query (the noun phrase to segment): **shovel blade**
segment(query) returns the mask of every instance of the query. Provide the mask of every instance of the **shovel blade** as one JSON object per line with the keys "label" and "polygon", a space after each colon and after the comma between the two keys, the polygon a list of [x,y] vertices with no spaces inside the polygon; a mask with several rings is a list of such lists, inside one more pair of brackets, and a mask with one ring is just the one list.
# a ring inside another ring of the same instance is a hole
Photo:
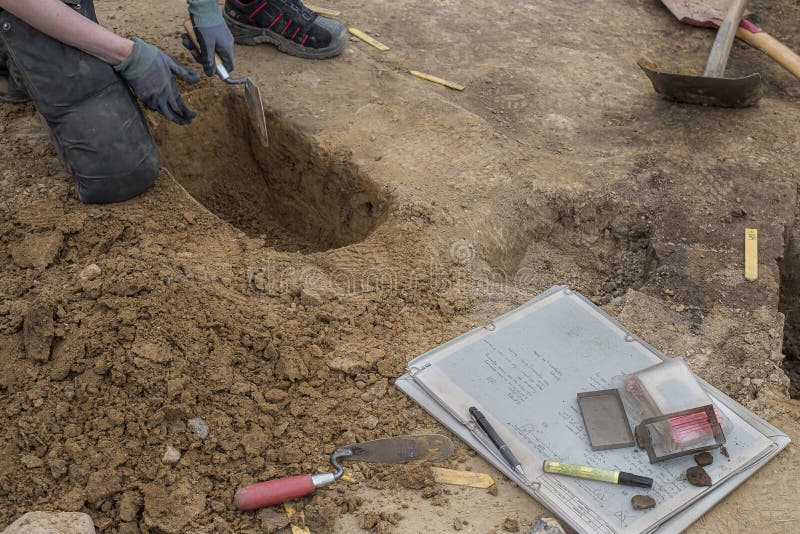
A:
{"label": "shovel blade", "polygon": [[245,81],[245,99],[249,114],[253,124],[259,135],[264,145],[268,145],[268,133],[263,104],[259,88],[250,80]]}
{"label": "shovel blade", "polygon": [[[453,453],[453,445],[451,440],[446,436],[435,434],[429,435],[412,435],[381,439],[368,442],[351,444],[336,450],[345,453],[342,459],[349,461],[359,461],[379,463],[405,463],[413,461],[425,461],[436,462],[446,460]],[[344,452],[349,450],[349,455]]]}
{"label": "shovel blade", "polygon": [[710,106],[737,108],[749,107],[758,102],[762,95],[761,78],[758,73],[739,78],[718,78],[671,73],[663,71],[650,61],[641,58],[638,63],[640,67],[646,74],[657,92],[668,99],[680,102]]}

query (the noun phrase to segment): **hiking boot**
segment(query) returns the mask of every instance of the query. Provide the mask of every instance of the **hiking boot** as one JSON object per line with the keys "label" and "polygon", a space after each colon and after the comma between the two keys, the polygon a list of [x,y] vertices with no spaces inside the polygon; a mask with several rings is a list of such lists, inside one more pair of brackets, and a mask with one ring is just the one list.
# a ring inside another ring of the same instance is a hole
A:
{"label": "hiking boot", "polygon": [[270,43],[276,45],[280,51],[297,57],[313,59],[324,59],[339,55],[347,43],[347,31],[344,25],[338,21],[320,16],[308,9],[298,0],[225,0],[224,16],[237,44],[251,45]]}
{"label": "hiking boot", "polygon": [[0,102],[7,103],[23,103],[31,100],[28,94],[22,87],[18,85],[8,71],[4,69],[0,69]]}

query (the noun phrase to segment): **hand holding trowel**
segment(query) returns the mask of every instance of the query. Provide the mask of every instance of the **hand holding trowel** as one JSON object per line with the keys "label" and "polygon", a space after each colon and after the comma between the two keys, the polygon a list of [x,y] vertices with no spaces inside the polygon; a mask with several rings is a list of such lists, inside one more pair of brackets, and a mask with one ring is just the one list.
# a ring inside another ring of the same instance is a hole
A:
{"label": "hand holding trowel", "polygon": [[234,496],[234,503],[239,510],[246,511],[274,505],[310,494],[317,488],[329,485],[342,477],[344,471],[340,461],[359,461],[377,463],[407,463],[413,461],[423,461],[436,462],[446,460],[453,451],[453,445],[450,439],[442,435],[415,435],[381,439],[368,442],[352,444],[337,448],[331,456],[330,461],[336,469],[336,473],[324,473],[312,475],[300,475],[261,482],[239,489]]}
{"label": "hand holding trowel", "polygon": [[656,91],[668,98],[680,102],[727,107],[746,107],[754,104],[761,98],[761,79],[758,73],[738,78],[725,78],[724,74],[730,52],[738,27],[748,0],[732,0],[726,16],[719,29],[702,76],[672,73],[664,71],[648,61],[640,60],[639,65],[650,79]]}
{"label": "hand holding trowel", "polygon": [[[264,145],[268,145],[268,133],[264,111],[259,88],[248,78],[232,78],[223,64],[222,59],[215,53],[214,58],[216,74],[225,82],[232,85],[243,84],[245,89],[245,99],[250,117],[254,127],[259,134]],[[186,33],[198,51],[202,49],[199,43],[191,21],[187,20],[183,26]]]}
{"label": "hand holding trowel", "polygon": [[[774,37],[750,21],[743,18],[736,32],[736,36],[769,56],[797,78],[800,79],[800,57],[794,52]],[[695,26],[718,28],[725,16],[730,0],[660,0],[679,21]]]}

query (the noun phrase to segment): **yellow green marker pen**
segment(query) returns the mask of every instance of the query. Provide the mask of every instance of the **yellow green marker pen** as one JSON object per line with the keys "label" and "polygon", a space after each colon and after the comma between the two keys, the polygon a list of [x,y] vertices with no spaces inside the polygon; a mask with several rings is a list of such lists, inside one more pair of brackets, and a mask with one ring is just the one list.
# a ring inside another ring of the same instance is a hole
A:
{"label": "yellow green marker pen", "polygon": [[548,460],[545,460],[543,466],[544,472],[594,480],[610,483],[641,487],[651,488],[653,484],[653,479],[621,471],[616,471]]}

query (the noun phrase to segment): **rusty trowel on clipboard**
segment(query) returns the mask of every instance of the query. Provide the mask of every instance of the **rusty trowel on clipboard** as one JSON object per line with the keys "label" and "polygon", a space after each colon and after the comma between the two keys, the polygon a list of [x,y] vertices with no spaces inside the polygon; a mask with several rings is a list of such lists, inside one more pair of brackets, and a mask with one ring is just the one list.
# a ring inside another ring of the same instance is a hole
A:
{"label": "rusty trowel on clipboard", "polygon": [[[232,78],[227,70],[224,66],[220,57],[216,53],[214,59],[216,72],[220,79],[228,84],[235,85],[244,85],[244,92],[245,100],[251,121],[254,128],[258,133],[264,146],[268,146],[268,133],[263,105],[259,88],[248,78]],[[191,21],[188,20],[184,22],[183,27],[197,50],[201,49]]]}

